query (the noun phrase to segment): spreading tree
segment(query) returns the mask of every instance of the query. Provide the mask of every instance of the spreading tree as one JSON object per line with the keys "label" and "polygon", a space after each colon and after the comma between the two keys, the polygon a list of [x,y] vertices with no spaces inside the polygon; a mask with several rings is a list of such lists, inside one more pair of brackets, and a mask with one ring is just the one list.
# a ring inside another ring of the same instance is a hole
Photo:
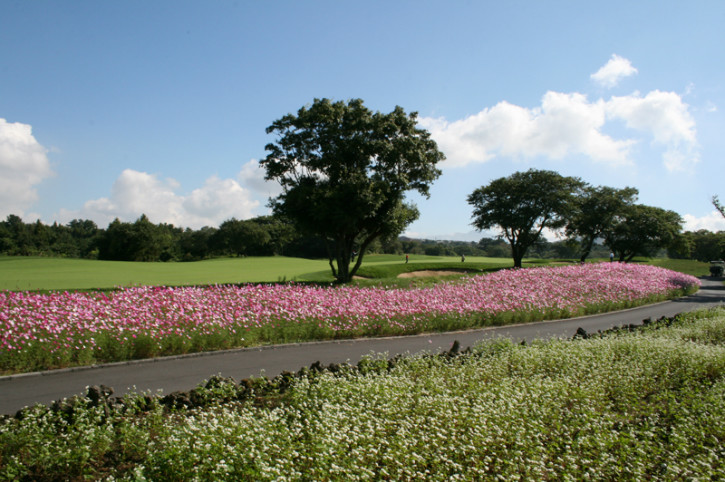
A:
{"label": "spreading tree", "polygon": [[265,147],[269,154],[259,163],[266,169],[266,179],[279,181],[283,189],[282,193],[270,201],[274,212],[292,221],[302,233],[319,236],[325,243],[333,276],[340,282],[350,281],[361,264],[367,248],[375,239],[396,237],[418,217],[417,207],[404,201],[405,192],[414,190],[427,197],[430,185],[441,174],[436,164],[445,158],[428,132],[418,127],[416,113],[407,114],[400,106],[388,114],[369,111],[360,99],[333,102],[328,99],[315,99],[313,103],[279,119],[267,128],[267,133],[277,135],[276,140]]}
{"label": "spreading tree", "polygon": [[678,241],[682,227],[683,220],[680,215],[675,212],[656,207],[637,204],[625,207],[621,215],[617,216],[603,232],[604,244],[614,252],[620,262],[631,261],[634,256],[655,256],[660,249],[669,247]]}
{"label": "spreading tree", "polygon": [[507,177],[496,179],[486,186],[476,189],[466,200],[474,207],[472,225],[481,230],[497,227],[501,229],[503,237],[509,242],[515,267],[521,267],[522,261],[528,249],[540,239],[542,231],[546,228],[554,230],[564,227],[572,210],[574,198],[585,184],[577,177],[565,177],[553,171],[531,169],[525,172],[517,172]]}
{"label": "spreading tree", "polygon": [[566,227],[566,234],[569,238],[578,242],[580,246],[580,261],[584,262],[589,255],[596,240],[602,237],[605,230],[609,228],[618,215],[622,214],[626,207],[632,205],[637,197],[638,191],[634,188],[629,187],[620,189],[604,186],[595,187],[587,186],[582,190],[582,194],[575,199],[573,212]]}

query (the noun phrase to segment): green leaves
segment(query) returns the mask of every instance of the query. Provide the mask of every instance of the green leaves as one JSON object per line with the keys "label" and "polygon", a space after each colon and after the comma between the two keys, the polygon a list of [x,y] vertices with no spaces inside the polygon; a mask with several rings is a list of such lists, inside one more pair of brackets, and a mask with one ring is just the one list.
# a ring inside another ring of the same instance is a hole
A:
{"label": "green leaves", "polygon": [[[296,115],[288,114],[267,127],[267,134],[277,134],[277,140],[265,146],[269,154],[259,163],[266,169],[266,179],[278,181],[285,191],[270,202],[277,214],[285,215],[304,233],[323,237],[330,246],[331,266],[339,281],[349,281],[356,270],[348,270],[353,251],[359,251],[358,262],[370,243],[380,236],[396,236],[417,217],[417,210],[403,203],[405,191],[414,190],[428,197],[430,184],[441,174],[436,164],[445,158],[427,131],[417,127],[415,113],[407,114],[400,106],[387,114],[369,111],[360,99],[333,102],[328,99],[315,99],[312,105],[301,107]],[[331,265],[334,258],[337,268]]]}
{"label": "green leaves", "polygon": [[605,230],[609,228],[618,216],[620,216],[627,207],[632,205],[636,199],[638,191],[634,188],[617,189],[605,186],[592,187],[588,185],[576,200],[574,212],[570,217],[566,227],[566,233],[569,238],[578,240],[581,245],[581,261],[583,262],[589,254],[596,239],[602,236]]}
{"label": "green leaves", "polygon": [[474,207],[473,224],[479,231],[497,226],[501,228],[504,236],[511,244],[515,266],[519,268],[527,249],[537,241],[544,228],[557,229],[564,225],[568,215],[572,210],[574,197],[585,185],[579,178],[565,177],[551,171],[530,169],[526,172],[517,172],[508,177],[496,179],[489,184],[474,191],[468,198],[468,203]]}
{"label": "green leaves", "polygon": [[669,246],[677,239],[682,227],[682,218],[675,212],[655,207],[643,205],[632,205],[626,207],[603,232],[605,244],[618,254],[620,261],[630,260],[636,255],[649,256],[655,254],[658,250]]}

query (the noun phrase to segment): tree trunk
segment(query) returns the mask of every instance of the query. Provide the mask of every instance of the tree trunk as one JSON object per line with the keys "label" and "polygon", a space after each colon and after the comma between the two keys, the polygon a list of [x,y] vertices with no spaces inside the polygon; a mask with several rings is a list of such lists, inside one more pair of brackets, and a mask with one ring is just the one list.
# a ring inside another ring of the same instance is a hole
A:
{"label": "tree trunk", "polygon": [[338,272],[337,278],[338,282],[345,283],[349,282],[351,279],[349,272],[350,255],[347,250],[342,247],[338,248],[337,263]]}
{"label": "tree trunk", "polygon": [[324,241],[325,245],[328,255],[329,265],[331,269],[333,276],[337,279],[338,275],[335,267],[333,262],[335,258],[333,254],[332,249],[330,245],[330,242],[325,236]]}
{"label": "tree trunk", "polygon": [[517,244],[511,242],[511,247],[514,264],[514,268],[522,268],[522,260],[526,250],[521,249]]}
{"label": "tree trunk", "polygon": [[335,241],[337,268],[337,273],[336,278],[339,283],[346,283],[352,280],[352,275],[350,272],[350,265],[352,252],[352,248],[354,243],[354,237],[348,238],[341,234]]}
{"label": "tree trunk", "polygon": [[350,272],[350,276],[351,280],[358,270],[361,265],[364,254],[371,243],[380,235],[375,234],[370,236],[365,240],[364,240],[359,249],[359,253],[357,255],[357,259],[355,264]]}
{"label": "tree trunk", "polygon": [[351,277],[349,273],[349,261],[345,262],[342,258],[338,258],[338,274],[337,278],[338,282],[345,283],[351,281]]}
{"label": "tree trunk", "polygon": [[582,252],[580,260],[581,263],[584,263],[587,257],[588,257],[591,252],[593,246],[594,240],[593,238],[588,240],[582,245]]}

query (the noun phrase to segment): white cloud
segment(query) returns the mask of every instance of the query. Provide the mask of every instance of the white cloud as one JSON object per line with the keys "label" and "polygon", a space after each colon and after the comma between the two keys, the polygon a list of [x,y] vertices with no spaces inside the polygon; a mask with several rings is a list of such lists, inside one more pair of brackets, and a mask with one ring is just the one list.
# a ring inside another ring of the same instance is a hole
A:
{"label": "white cloud", "polygon": [[160,180],[157,175],[126,169],[113,184],[110,197],[87,201],[80,211],[61,210],[57,217],[63,223],[75,218],[90,219],[104,227],[116,217],[125,221],[133,221],[145,213],[153,223],[168,223],[177,226],[197,229],[206,226],[217,226],[225,220],[234,217],[241,219],[250,218],[260,203],[252,198],[249,190],[242,187],[236,180],[219,178],[215,176],[208,178],[200,188],[195,189],[188,195],[178,194],[179,184],[173,179]]}
{"label": "white cloud", "polygon": [[653,143],[659,144],[665,147],[666,151],[663,156],[665,165],[669,171],[685,170],[693,164],[699,162],[698,143],[697,145],[695,122],[689,111],[688,105],[684,103],[679,95],[673,92],[663,92],[656,89],[643,97],[638,93],[622,97],[612,97],[606,107],[608,116],[615,119],[620,119],[624,121],[627,127],[652,134]]}
{"label": "white cloud", "polygon": [[673,92],[664,92],[655,90],[642,97],[637,93],[623,97],[612,97],[607,104],[607,111],[610,116],[625,120],[628,127],[651,132],[657,142],[664,144],[696,143],[695,123],[688,110],[688,105],[684,103],[679,95]]}
{"label": "white cloud", "polygon": [[622,121],[628,129],[645,133],[651,136],[652,145],[665,148],[662,157],[664,166],[670,171],[686,170],[699,161],[699,149],[696,136],[695,122],[689,111],[689,107],[677,93],[655,90],[642,97],[639,93],[590,102],[582,93],[569,93],[547,92],[543,97],[540,106],[530,109],[504,102],[461,120],[449,122],[443,118],[420,117],[419,123],[429,131],[447,157],[444,166],[452,167],[487,161],[495,157],[526,158],[545,157],[558,160],[581,154],[594,161],[615,165],[632,164],[631,149],[640,140],[635,138],[615,138],[603,132],[612,121]]}
{"label": "white cloud", "polygon": [[4,219],[8,214],[15,214],[24,217],[26,211],[38,198],[36,186],[45,179],[54,175],[47,157],[47,150],[32,136],[32,126],[18,122],[11,123],[0,117],[0,218]]}
{"label": "white cloud", "polygon": [[609,88],[615,87],[621,79],[635,74],[638,72],[636,68],[634,68],[629,60],[620,56],[613,54],[609,61],[595,73],[590,76],[591,79],[604,87]]}
{"label": "white cloud", "polygon": [[277,181],[265,181],[265,170],[259,164],[258,160],[253,159],[243,165],[238,177],[242,184],[254,192],[266,198],[275,197],[282,193],[282,189]]}
{"label": "white cloud", "polygon": [[694,232],[703,229],[708,230],[712,232],[725,231],[725,219],[718,210],[713,210],[707,215],[699,218],[689,214],[683,215],[684,224],[683,231],[692,231]]}
{"label": "white cloud", "polygon": [[606,105],[603,101],[589,102],[584,94],[547,92],[544,96],[540,107],[529,109],[511,104],[505,101],[465,119],[449,123],[444,119],[420,118],[420,124],[429,130],[441,149],[446,155],[445,166],[462,166],[472,162],[484,162],[496,156],[519,158],[530,158],[543,156],[558,160],[570,155],[583,154],[596,161],[618,164],[629,163],[629,150],[634,140],[616,140],[600,131],[606,122]]}

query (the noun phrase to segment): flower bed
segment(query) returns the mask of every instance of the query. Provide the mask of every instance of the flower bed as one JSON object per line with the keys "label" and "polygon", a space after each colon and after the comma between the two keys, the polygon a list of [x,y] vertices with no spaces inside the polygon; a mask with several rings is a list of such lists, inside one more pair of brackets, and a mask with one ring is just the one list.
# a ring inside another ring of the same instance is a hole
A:
{"label": "flower bed", "polygon": [[490,340],[460,354],[453,351],[434,356],[364,357],[357,365],[341,364],[322,368],[319,363],[272,378],[234,379],[213,377],[188,392],[176,392],[162,396],[134,393],[115,399],[107,387],[89,387],[86,396],[71,397],[47,407],[39,404],[0,420],[0,480],[427,480],[725,480],[725,309],[659,320],[635,331],[522,345],[509,340]]}
{"label": "flower bed", "polygon": [[412,290],[350,287],[316,287],[291,284],[170,288],[166,287],[143,287],[123,289],[112,293],[56,293],[48,294],[0,292],[0,371],[20,371],[250,345],[325,338],[415,333],[500,323],[572,316],[630,306],[665,298],[700,284],[695,277],[653,266],[613,263],[602,263],[517,270],[506,270]]}

